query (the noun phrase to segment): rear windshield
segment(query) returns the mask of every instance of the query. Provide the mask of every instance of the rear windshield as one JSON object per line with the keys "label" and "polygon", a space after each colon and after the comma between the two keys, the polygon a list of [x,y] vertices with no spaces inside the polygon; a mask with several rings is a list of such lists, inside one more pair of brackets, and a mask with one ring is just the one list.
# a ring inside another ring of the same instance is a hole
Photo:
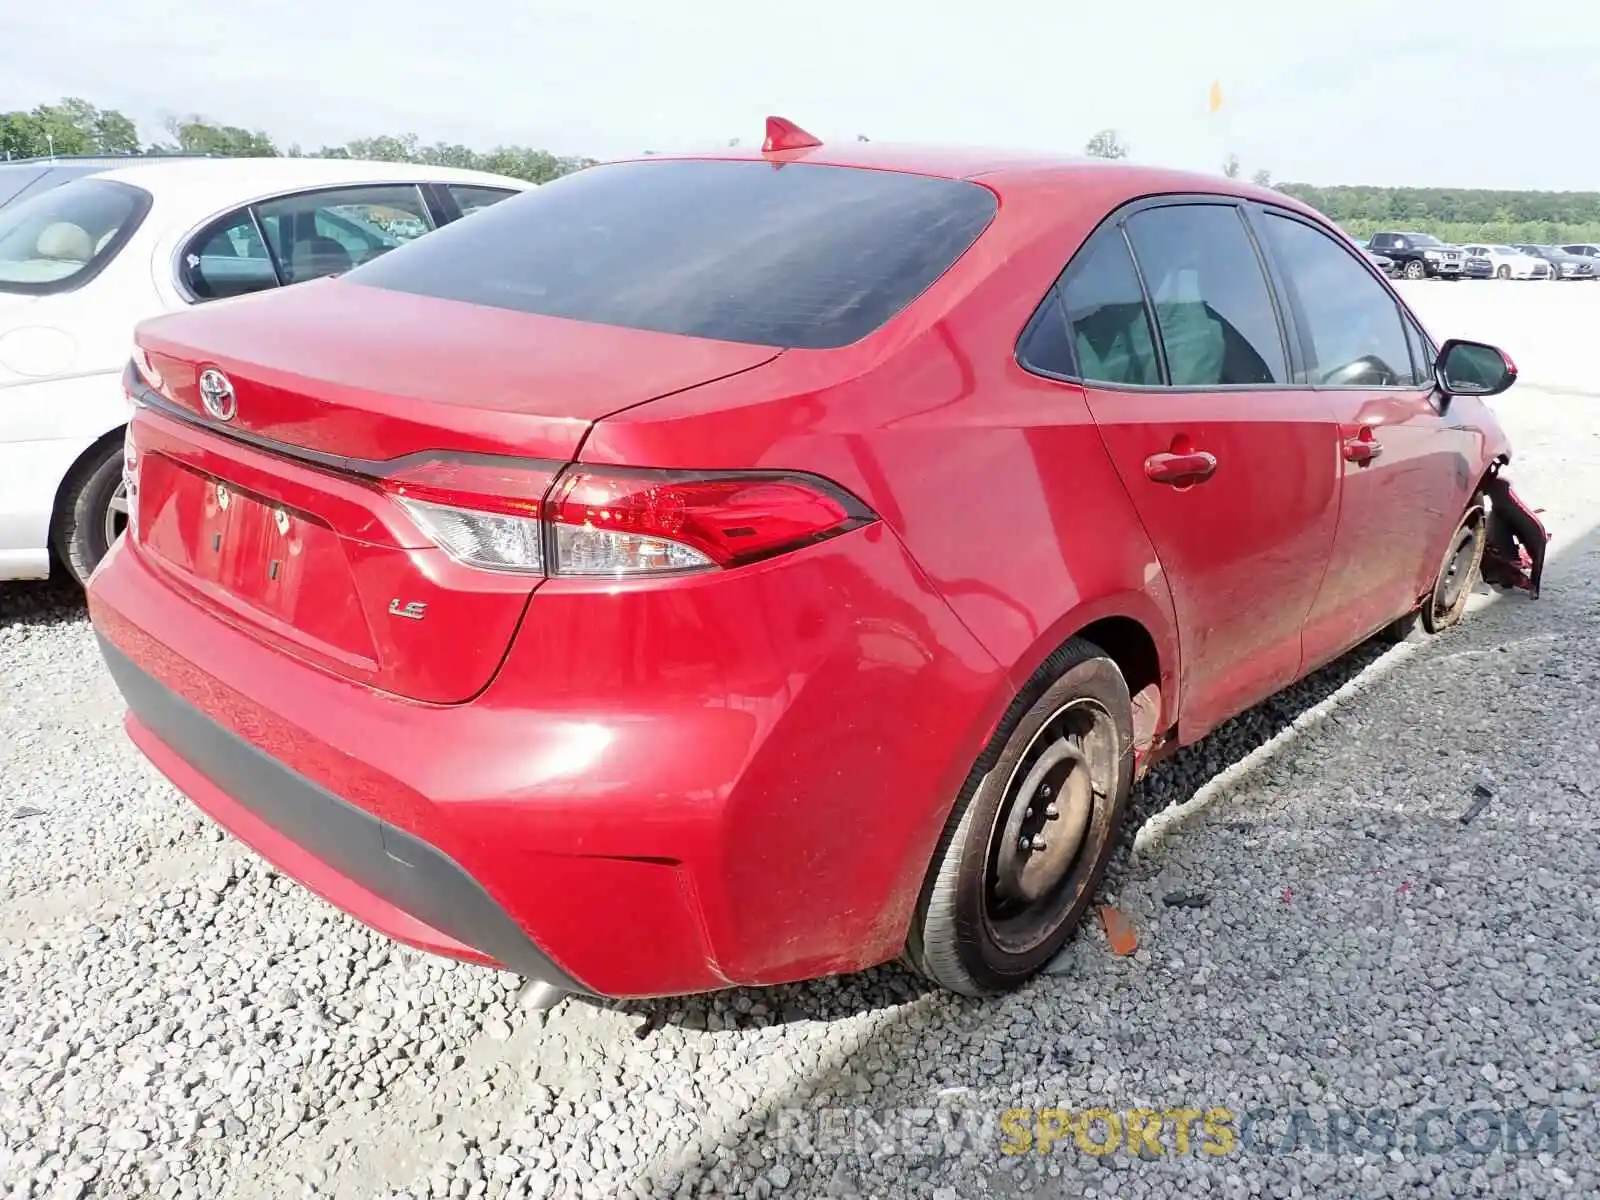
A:
{"label": "rear windshield", "polygon": [[90,177],[73,181],[0,209],[0,292],[39,294],[71,290],[90,279],[110,262],[147,213],[151,199],[147,191],[127,185]]}
{"label": "rear windshield", "polygon": [[662,161],[595,166],[502,202],[348,273],[348,281],[417,294],[616,326],[789,348],[826,349],[850,344],[882,326],[936,280],[980,235],[997,211],[994,193],[974,183],[898,173],[797,163],[778,166],[762,161]]}

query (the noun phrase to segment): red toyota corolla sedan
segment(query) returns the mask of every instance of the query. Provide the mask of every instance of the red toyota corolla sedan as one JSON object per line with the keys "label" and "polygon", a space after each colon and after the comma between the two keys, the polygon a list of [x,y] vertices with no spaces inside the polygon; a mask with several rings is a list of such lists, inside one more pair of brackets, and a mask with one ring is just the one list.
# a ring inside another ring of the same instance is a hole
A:
{"label": "red toyota corolla sedan", "polygon": [[1022,984],[1072,936],[1104,872],[1131,785],[1150,763],[1378,632],[1455,622],[1476,579],[1488,518],[1483,498],[1509,448],[1481,399],[1510,385],[1515,368],[1491,346],[1433,341],[1362,253],[1316,213],[1281,194],[1224,180],[1119,164],[819,143],[777,122],[770,150],[599,165],[503,203],[335,278],[158,319],[141,327],[128,374],[130,529],[91,581],[92,617],[137,745],[198,806],[289,875],[398,941],[520,973],[543,992],[641,997],[798,980],[904,958],[941,985],[978,996]]}

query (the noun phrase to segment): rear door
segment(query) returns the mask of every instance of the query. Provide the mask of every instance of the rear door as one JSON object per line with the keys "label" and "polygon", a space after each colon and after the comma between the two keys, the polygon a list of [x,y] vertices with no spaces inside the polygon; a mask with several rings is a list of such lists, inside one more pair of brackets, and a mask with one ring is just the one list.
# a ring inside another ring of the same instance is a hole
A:
{"label": "rear door", "polygon": [[1339,461],[1343,479],[1341,516],[1326,576],[1305,629],[1308,664],[1326,662],[1409,610],[1433,577],[1443,542],[1461,515],[1472,487],[1469,434],[1452,430],[1435,403],[1430,364],[1421,358],[1421,338],[1411,331],[1394,295],[1375,273],[1311,220],[1281,210],[1261,209],[1257,217],[1263,243],[1272,253],[1302,352],[1300,381],[1312,388],[1339,419]]}
{"label": "rear door", "polygon": [[1239,205],[1228,199],[1196,197],[1145,202],[1102,226],[1068,268],[1061,290],[1091,410],[1124,486],[1154,543],[1173,595],[1181,646],[1181,738],[1191,740],[1292,681],[1301,672],[1301,627],[1320,583],[1337,518],[1337,427],[1322,397],[1293,383],[1293,359],[1256,246]]}

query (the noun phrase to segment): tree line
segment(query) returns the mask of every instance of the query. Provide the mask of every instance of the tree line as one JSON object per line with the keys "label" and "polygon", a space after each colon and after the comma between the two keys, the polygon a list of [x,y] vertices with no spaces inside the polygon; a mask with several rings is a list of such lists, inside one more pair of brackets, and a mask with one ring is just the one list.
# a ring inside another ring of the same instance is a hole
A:
{"label": "tree line", "polygon": [[592,159],[556,155],[548,151],[519,145],[503,145],[481,152],[462,144],[439,142],[424,145],[415,134],[359,138],[342,145],[308,149],[294,143],[280,148],[266,132],[217,123],[200,115],[168,119],[164,138],[142,143],[136,123],[116,109],[102,109],[80,98],[65,98],[58,103],[0,114],[0,159],[92,154],[109,155],[207,154],[234,157],[322,157],[407,162],[481,170],[541,183],[594,163]]}
{"label": "tree line", "polygon": [[[1381,230],[1425,232],[1451,243],[1600,243],[1600,192],[1570,192],[1350,185],[1273,184],[1271,172],[1257,169],[1251,177],[1258,185],[1271,186],[1312,206],[1353,235],[1364,239]],[[1084,148],[1088,156],[1112,159],[1126,158],[1131,149],[1112,128],[1097,132]],[[1239,176],[1242,169],[1238,156],[1230,155],[1220,168],[1231,179]]]}
{"label": "tree line", "polygon": [[[56,103],[0,114],[0,159],[87,154],[124,155],[182,153],[256,157],[329,157],[408,162],[483,170],[535,182],[546,182],[596,161],[518,145],[502,145],[483,152],[459,143],[422,143],[415,134],[374,136],[310,150],[294,143],[281,148],[263,131],[222,124],[199,115],[168,119],[164,138],[142,142],[136,122],[117,110],[100,108],[80,98],[66,98]],[[1355,236],[1365,237],[1385,228],[1426,232],[1450,242],[1600,242],[1600,192],[1557,192],[1284,183],[1278,189],[1313,206]],[[1131,149],[1114,128],[1098,131],[1084,147],[1087,155],[1109,159],[1127,159]],[[1243,173],[1239,159],[1231,154],[1219,167],[1230,179]],[[1260,185],[1273,186],[1271,172],[1261,169],[1250,176]]]}

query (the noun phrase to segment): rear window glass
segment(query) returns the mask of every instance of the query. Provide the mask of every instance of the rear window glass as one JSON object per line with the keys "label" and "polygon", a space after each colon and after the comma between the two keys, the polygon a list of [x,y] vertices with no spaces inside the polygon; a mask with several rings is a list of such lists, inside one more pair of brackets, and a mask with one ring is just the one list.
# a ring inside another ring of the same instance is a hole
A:
{"label": "rear window glass", "polygon": [[150,194],[130,185],[85,177],[0,209],[0,291],[36,294],[71,290],[94,276],[110,262],[142,220],[150,205]]}
{"label": "rear window glass", "polygon": [[501,202],[348,274],[351,282],[488,306],[652,331],[791,348],[833,349],[861,339],[893,317],[948,269],[985,229],[997,209],[994,193],[974,183],[889,172],[798,163],[775,166],[763,161],[665,161],[595,166]]}

